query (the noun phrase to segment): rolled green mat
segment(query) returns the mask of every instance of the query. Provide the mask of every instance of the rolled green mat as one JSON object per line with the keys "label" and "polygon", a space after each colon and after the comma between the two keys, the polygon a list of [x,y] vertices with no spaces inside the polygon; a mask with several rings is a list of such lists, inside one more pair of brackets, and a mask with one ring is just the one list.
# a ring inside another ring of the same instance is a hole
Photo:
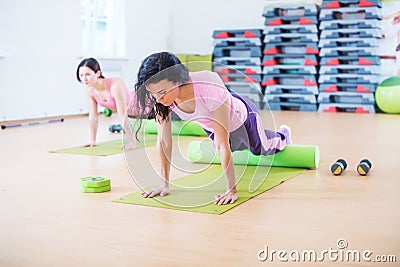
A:
{"label": "rolled green mat", "polygon": [[[319,162],[319,147],[314,145],[290,145],[285,147],[285,149],[274,155],[263,156],[265,155],[258,156],[253,154],[248,150],[236,151],[232,153],[234,164],[239,165],[273,166],[280,167],[288,167],[309,168],[314,169],[318,168]],[[220,159],[215,149],[211,140],[205,140],[201,141],[193,141],[189,144],[188,151],[188,156],[191,161],[197,163],[211,163],[220,164]]]}
{"label": "rolled green mat", "polygon": [[[203,128],[196,122],[192,121],[178,121],[174,120],[173,122],[172,120],[172,128],[171,130],[173,135],[199,136],[207,136],[207,135]],[[144,120],[143,122],[145,125],[145,133],[150,134],[157,134],[157,122],[154,120]]]}

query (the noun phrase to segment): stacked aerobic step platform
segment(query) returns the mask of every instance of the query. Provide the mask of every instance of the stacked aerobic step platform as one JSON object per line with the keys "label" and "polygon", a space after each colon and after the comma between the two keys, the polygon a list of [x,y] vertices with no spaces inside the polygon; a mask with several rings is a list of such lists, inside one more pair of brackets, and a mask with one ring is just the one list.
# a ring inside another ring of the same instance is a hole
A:
{"label": "stacked aerobic step platform", "polygon": [[81,178],[80,182],[81,192],[88,193],[97,193],[106,192],[111,190],[110,179],[108,178],[96,176],[88,176],[90,177]]}
{"label": "stacked aerobic step platform", "polygon": [[319,105],[318,111],[325,112],[345,112],[368,113],[375,113],[375,102],[374,93],[379,81],[380,63],[379,40],[381,36],[380,22],[381,16],[381,0],[323,0],[320,15],[320,35],[319,46],[320,50],[319,91],[318,101]]}
{"label": "stacked aerobic step platform", "polygon": [[262,86],[265,87],[265,97],[271,110],[317,111],[317,101],[318,87],[317,83],[318,49],[318,10],[316,4],[286,5],[282,3],[278,5],[269,5],[265,6],[262,14],[265,18],[264,33],[265,34],[262,64],[263,68],[263,73]]}
{"label": "stacked aerobic step platform", "polygon": [[214,30],[213,35],[214,46],[213,53],[213,70],[219,74],[225,85],[232,93],[237,93],[246,97],[256,104],[259,109],[264,109],[264,103],[261,88],[261,62],[262,50],[261,46],[262,42],[262,29],[225,29],[223,30]]}

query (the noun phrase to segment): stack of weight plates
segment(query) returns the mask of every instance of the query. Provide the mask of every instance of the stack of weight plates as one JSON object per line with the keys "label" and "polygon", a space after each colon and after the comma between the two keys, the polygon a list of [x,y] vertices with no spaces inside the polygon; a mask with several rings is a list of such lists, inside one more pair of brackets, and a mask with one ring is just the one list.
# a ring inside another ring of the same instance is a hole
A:
{"label": "stack of weight plates", "polygon": [[110,179],[108,178],[97,176],[91,176],[87,177],[81,178],[80,183],[81,191],[85,193],[97,193],[106,192],[111,190]]}
{"label": "stack of weight plates", "polygon": [[265,96],[271,110],[317,111],[317,106],[316,95],[318,94],[317,79],[317,56],[319,52],[318,47],[318,35],[317,20],[318,10],[316,4],[297,4],[283,5],[280,3],[265,6],[263,13],[265,18],[263,60],[262,59],[263,73],[262,87],[265,87]]}
{"label": "stack of weight plates", "polygon": [[214,47],[213,52],[213,71],[219,74],[225,86],[229,89],[231,93],[236,93],[249,99],[260,109],[264,109],[264,101],[260,84],[261,80],[261,57],[262,29],[223,29],[221,30],[214,30],[213,35],[214,40],[213,43]]}
{"label": "stack of weight plates", "polygon": [[319,85],[319,92],[318,100],[320,112],[341,112],[364,113],[375,113],[375,106],[374,92],[379,82],[380,66],[380,39],[382,35],[380,23],[381,15],[381,0],[323,0],[320,15],[320,38],[319,42],[320,54]]}

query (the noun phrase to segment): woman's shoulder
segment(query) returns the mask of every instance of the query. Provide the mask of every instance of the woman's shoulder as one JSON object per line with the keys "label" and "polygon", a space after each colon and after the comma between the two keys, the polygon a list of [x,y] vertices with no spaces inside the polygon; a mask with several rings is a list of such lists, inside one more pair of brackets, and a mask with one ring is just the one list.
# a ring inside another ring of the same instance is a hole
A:
{"label": "woman's shoulder", "polygon": [[204,71],[193,72],[189,72],[191,73],[189,74],[192,81],[193,82],[203,82],[220,85],[223,85],[223,81],[222,80],[218,74],[214,72],[206,70],[202,70]]}
{"label": "woman's shoulder", "polygon": [[126,86],[124,82],[121,78],[117,77],[109,77],[111,78],[106,78],[106,82],[108,82],[108,86],[112,89],[115,88],[121,88],[126,89]]}
{"label": "woman's shoulder", "polygon": [[118,77],[110,77],[105,79],[107,80],[111,83],[110,84],[120,83],[124,83],[122,79]]}

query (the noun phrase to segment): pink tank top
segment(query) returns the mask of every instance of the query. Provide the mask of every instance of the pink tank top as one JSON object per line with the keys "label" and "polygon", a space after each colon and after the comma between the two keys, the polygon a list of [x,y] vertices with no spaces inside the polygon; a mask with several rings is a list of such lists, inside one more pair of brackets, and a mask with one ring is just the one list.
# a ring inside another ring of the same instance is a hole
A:
{"label": "pink tank top", "polygon": [[[115,99],[111,94],[111,90],[110,90],[112,78],[107,78],[105,79],[106,85],[106,89],[108,96],[108,100],[103,100],[99,98],[95,92],[95,90],[92,86],[91,91],[92,95],[100,106],[107,108],[115,112],[117,108],[116,107],[116,103]],[[127,98],[126,107],[128,108],[131,102],[135,99],[135,95],[133,91],[128,91],[126,88],[126,94]]]}
{"label": "pink tank top", "polygon": [[226,101],[230,108],[230,127],[229,131],[232,132],[237,129],[243,124],[247,117],[247,111],[246,107],[242,101],[232,96],[224,85],[220,77],[216,73],[208,71],[201,71],[190,73],[190,77],[192,81],[196,106],[194,113],[186,113],[173,103],[171,109],[182,119],[188,121],[197,121],[201,126],[209,131],[214,132],[214,127],[213,112],[221,106]]}

